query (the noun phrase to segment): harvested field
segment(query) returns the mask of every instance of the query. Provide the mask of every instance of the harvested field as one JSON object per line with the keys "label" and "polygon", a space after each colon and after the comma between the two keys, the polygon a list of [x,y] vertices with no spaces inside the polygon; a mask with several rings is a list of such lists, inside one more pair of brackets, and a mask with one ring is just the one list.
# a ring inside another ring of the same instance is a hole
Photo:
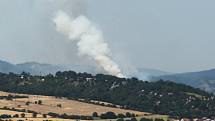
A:
{"label": "harvested field", "polygon": [[[50,112],[58,113],[59,114],[63,114],[65,113],[71,115],[86,115],[91,116],[93,112],[97,112],[99,114],[111,111],[118,114],[119,113],[123,113],[124,115],[127,111],[128,112],[140,115],[149,114],[147,113],[131,110],[126,110],[124,109],[107,107],[98,105],[81,102],[74,100],[70,100],[63,98],[61,98],[61,99],[50,96],[30,95],[26,95],[30,98],[22,98],[10,100],[0,100],[0,108],[2,108],[6,106],[10,108],[20,109],[24,109],[28,110],[35,111],[42,114],[46,114]],[[10,94],[15,95],[25,95],[23,94],[18,94],[12,93],[0,92],[0,96],[2,95],[6,95]],[[35,101],[39,101],[39,100],[43,101],[41,105],[37,104],[35,104]],[[26,105],[26,102],[30,102],[29,105]],[[59,103],[61,106],[62,107],[58,107]]]}

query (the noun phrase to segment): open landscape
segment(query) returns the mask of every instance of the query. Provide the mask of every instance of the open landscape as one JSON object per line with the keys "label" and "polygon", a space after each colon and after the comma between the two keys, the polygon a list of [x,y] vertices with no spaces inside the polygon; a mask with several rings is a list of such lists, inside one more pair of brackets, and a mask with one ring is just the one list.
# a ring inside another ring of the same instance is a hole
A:
{"label": "open landscape", "polygon": [[[20,120],[37,121],[42,121],[46,120],[53,121],[63,121],[76,120],[74,119],[67,119],[55,118],[47,114],[51,112],[53,113],[60,114],[77,115],[92,116],[94,112],[97,112],[99,116],[100,115],[107,112],[113,112],[117,114],[122,114],[126,115],[126,113],[130,113],[135,114],[135,117],[140,120],[141,117],[156,118],[161,118],[167,120],[168,116],[163,115],[157,115],[149,113],[132,110],[123,109],[117,108],[112,108],[107,106],[103,106],[94,104],[86,103],[74,100],[69,100],[65,98],[58,98],[50,96],[32,95],[24,94],[1,92],[3,91],[0,92],[0,97],[3,96],[26,96],[26,98],[10,99],[12,100],[2,99],[0,101],[0,115],[10,115],[14,118],[7,118],[16,121]],[[43,103],[39,104],[35,104],[36,101],[40,101]],[[34,113],[28,113],[31,112],[33,111],[38,115],[34,116]],[[15,117],[13,116],[17,115],[20,117]],[[109,103],[102,102],[102,103],[107,104]],[[13,111],[14,109],[20,111]],[[24,117],[21,116],[25,113]],[[61,105],[60,107],[58,106]],[[43,116],[46,115],[45,117]]]}
{"label": "open landscape", "polygon": [[215,13],[215,0],[137,0],[0,0],[0,121],[215,121],[215,32]]}
{"label": "open landscape", "polygon": [[[176,120],[181,118],[193,118],[197,119],[203,117],[207,117],[207,119],[213,118],[215,111],[215,96],[211,93],[206,92],[189,86],[168,81],[161,80],[156,82],[151,82],[139,80],[136,78],[120,78],[115,76],[100,74],[94,75],[87,73],[77,73],[73,71],[65,71],[63,72],[58,72],[54,75],[50,74],[45,76],[35,76],[28,73],[15,74],[13,73],[5,74],[0,72],[0,90],[2,91],[0,99],[2,99],[0,105],[4,111],[5,110],[32,113],[32,117],[45,117],[49,116],[54,118],[67,119],[92,120],[100,120],[109,119],[120,120],[128,118],[131,120],[135,120],[132,118],[143,120],[142,118],[146,116],[148,120],[168,120],[166,119]],[[14,115],[9,117],[18,117]],[[13,92],[11,93],[4,93],[6,92]]]}
{"label": "open landscape", "polygon": [[[73,100],[69,100],[65,98],[57,98],[49,96],[31,95],[27,95],[27,94],[23,96],[28,96],[28,98],[24,98],[9,100],[0,100],[0,108],[6,107],[10,108],[23,109],[35,111],[41,114],[47,114],[50,112],[61,114],[67,113],[68,114],[81,115],[90,116],[94,113],[92,112],[96,112],[99,114],[105,113],[110,111],[118,114],[120,113],[124,114],[127,112],[133,113],[137,115],[141,115],[148,114],[150,113],[146,113],[132,110],[128,110],[117,108],[113,108],[102,106],[91,104],[86,103]],[[4,92],[0,92],[0,96],[5,95],[3,96],[8,96],[8,94],[15,95],[24,95],[22,94],[8,93]],[[39,100],[43,101],[41,105],[37,104],[35,104],[35,101],[39,101]],[[29,105],[26,105],[27,102],[29,102]],[[56,106],[60,104],[61,105],[60,107]]]}

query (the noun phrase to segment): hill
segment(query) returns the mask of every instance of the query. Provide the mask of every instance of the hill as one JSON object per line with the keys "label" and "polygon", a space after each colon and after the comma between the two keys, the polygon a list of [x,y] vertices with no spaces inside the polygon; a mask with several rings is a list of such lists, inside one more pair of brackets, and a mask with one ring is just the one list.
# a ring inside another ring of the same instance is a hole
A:
{"label": "hill", "polygon": [[48,64],[43,64],[35,62],[25,62],[27,63],[23,63],[15,65],[17,69],[21,71],[19,72],[26,72],[30,73],[34,75],[42,75],[53,74],[57,72],[58,71],[60,71],[67,70],[67,69],[61,66],[59,66]]}
{"label": "hill", "polygon": [[71,71],[66,71],[64,72],[58,72],[54,75],[40,76],[33,76],[26,73],[18,74],[0,74],[0,90],[10,92],[22,93],[31,94],[46,95],[60,97],[66,97],[69,99],[76,99],[95,100],[104,102],[108,102],[113,104],[118,105],[122,108],[127,109],[137,110],[145,112],[160,114],[166,114],[171,116],[190,117],[210,117],[215,115],[215,99],[214,95],[182,84],[177,84],[172,82],[164,81],[152,82],[142,81],[135,78],[118,78],[113,76],[100,74],[94,75],[96,76],[86,73],[78,73]]}
{"label": "hill", "polygon": [[16,68],[16,66],[8,62],[0,60],[0,72],[6,73],[13,72],[19,72],[18,68]]}
{"label": "hill", "polygon": [[64,71],[69,69],[67,68],[62,66],[58,66],[49,64],[45,64],[34,62],[29,62],[17,64],[13,64],[5,61],[1,61],[0,59],[0,72],[5,73],[10,73],[10,72],[14,73],[19,74],[23,72],[32,73],[30,74],[37,75],[41,75],[54,74],[58,71]]}
{"label": "hill", "polygon": [[147,77],[148,79],[152,79],[150,78],[160,76],[169,75],[173,73],[168,72],[155,69],[143,68],[138,68],[137,70],[139,74],[138,73],[138,78],[142,79],[140,78],[143,77]]}
{"label": "hill", "polygon": [[[0,59],[0,72],[4,73],[8,73],[10,72],[14,73],[19,74],[23,72],[31,73],[33,75],[41,75],[54,74],[58,71],[74,70],[77,72],[83,72],[83,71],[91,73],[96,74],[97,70],[96,71],[95,67],[87,65],[59,65],[49,64],[34,62],[28,62],[17,64],[13,64],[5,61],[1,61]],[[137,71],[137,77],[141,79],[150,78],[156,76],[168,75],[171,74],[171,73],[155,69],[143,68],[138,68]],[[132,76],[131,74],[130,76]]]}
{"label": "hill", "polygon": [[162,79],[165,80],[169,80],[173,81],[177,83],[182,83],[188,85],[205,90],[206,91],[215,93],[215,69],[211,69],[211,70],[202,71],[198,72],[194,72],[184,73],[178,74],[168,75],[153,77],[152,80],[158,80]]}

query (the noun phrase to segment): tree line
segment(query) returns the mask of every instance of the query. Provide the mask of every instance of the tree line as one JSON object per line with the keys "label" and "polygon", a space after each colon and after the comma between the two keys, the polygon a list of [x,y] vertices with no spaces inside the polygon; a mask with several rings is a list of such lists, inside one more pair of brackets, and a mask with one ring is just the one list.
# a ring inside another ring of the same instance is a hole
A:
{"label": "tree line", "polygon": [[147,112],[159,114],[163,114],[173,116],[192,118],[211,117],[215,115],[215,102],[214,95],[198,89],[182,84],[172,83],[174,82],[159,80],[161,81],[153,82],[143,81],[136,78],[118,78],[114,76],[101,74],[94,75],[87,73],[77,73],[73,71],[67,71],[63,72],[58,72],[54,75],[50,74],[45,76],[34,76],[28,73],[15,74],[13,73],[6,74],[0,73],[0,90],[3,91],[19,93],[34,94],[53,96],[60,97],[65,97],[69,99],[77,99],[94,100],[106,102],[109,102],[116,105],[120,105],[121,108],[132,109]]}

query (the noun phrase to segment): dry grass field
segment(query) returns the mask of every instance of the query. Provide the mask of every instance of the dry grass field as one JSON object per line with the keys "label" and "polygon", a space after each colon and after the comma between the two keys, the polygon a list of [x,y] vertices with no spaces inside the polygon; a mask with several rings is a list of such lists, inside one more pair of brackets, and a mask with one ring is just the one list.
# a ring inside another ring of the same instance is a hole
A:
{"label": "dry grass field", "polygon": [[[63,98],[57,98],[50,96],[33,95],[21,94],[13,93],[1,92],[0,90],[0,96],[16,95],[24,96],[28,96],[30,98],[21,98],[10,100],[0,100],[0,108],[7,107],[11,109],[11,108],[20,109],[24,109],[34,111],[39,113],[41,113],[37,115],[37,119],[33,118],[32,117],[32,113],[25,113],[25,118],[21,119],[24,120],[30,120],[35,121],[39,121],[48,120],[43,118],[42,114],[47,114],[51,112],[59,114],[63,114],[65,113],[69,115],[80,115],[91,116],[93,112],[97,112],[99,114],[104,113],[110,111],[116,113],[116,114],[121,113],[125,114],[127,112],[133,113],[139,115],[149,114],[148,113],[131,110],[127,110],[118,108],[114,108],[103,106],[92,104],[81,102],[74,100],[70,100]],[[5,114],[14,115],[16,114],[21,115],[22,112],[11,111],[7,110],[0,110],[0,115]],[[58,121],[65,121],[61,119],[56,119],[49,117],[48,121],[49,120]],[[41,99],[42,103],[41,105],[37,104],[35,104],[35,101],[39,101]],[[14,117],[13,120],[20,120],[20,118],[15,119]],[[26,102],[30,102],[29,105],[26,105]],[[60,103],[61,107],[58,106]]]}
{"label": "dry grass field", "polygon": [[[65,113],[69,115],[80,115],[91,116],[93,112],[97,112],[99,114],[105,113],[109,111],[113,112],[117,114],[121,113],[124,114],[127,112],[133,113],[138,115],[137,119],[140,120],[142,116],[143,117],[154,119],[157,118],[161,118],[165,120],[166,121],[168,117],[169,116],[153,115],[148,114],[150,113],[136,111],[132,110],[127,110],[118,108],[114,108],[103,106],[92,104],[82,102],[74,100],[69,100],[65,98],[57,98],[50,96],[33,95],[21,94],[13,93],[1,92],[0,90],[0,96],[16,95],[23,96],[28,96],[28,98],[19,98],[11,100],[6,100],[4,99],[0,100],[0,108],[8,107],[9,108],[22,109],[34,111],[39,113],[37,116],[37,118],[33,118],[33,114],[31,113],[25,112],[25,118],[12,118],[11,120],[14,121],[22,121],[20,120],[27,121],[77,121],[75,120],[63,119],[53,118],[49,116],[46,117],[48,118],[43,118],[43,114],[47,114],[51,112],[59,114],[63,114]],[[0,110],[0,115],[5,114],[11,115],[12,116],[16,114],[17,114],[21,117],[22,112],[13,111],[7,110]],[[35,104],[35,101],[39,101],[40,99],[43,103],[41,105],[37,104]],[[115,120],[96,120],[99,121],[117,121]],[[30,102],[29,105],[26,105],[26,102]],[[107,104],[109,104],[105,102],[101,102]],[[60,103],[61,107],[58,106]]]}
{"label": "dry grass field", "polygon": [[[84,115],[91,116],[93,112],[97,112],[99,114],[104,113],[110,111],[117,113],[117,114],[120,113],[126,114],[124,113],[129,112],[140,115],[143,115],[147,113],[131,110],[127,110],[118,108],[114,108],[97,105],[91,104],[86,103],[73,100],[69,100],[64,98],[61,98],[61,99],[50,96],[31,95],[25,95],[28,96],[30,98],[24,98],[9,100],[0,100],[0,108],[2,108],[6,106],[10,108],[23,109],[35,111],[42,114],[46,114],[50,112],[58,113],[59,114],[63,114],[65,113],[75,115]],[[16,95],[24,95],[26,94],[16,94],[12,93],[0,92],[0,96],[4,96],[9,94]],[[39,101],[40,100],[42,101],[42,105],[36,104],[34,104],[35,101]],[[62,107],[57,107],[58,104],[61,104]],[[30,103],[27,107],[26,102],[30,102]]]}

